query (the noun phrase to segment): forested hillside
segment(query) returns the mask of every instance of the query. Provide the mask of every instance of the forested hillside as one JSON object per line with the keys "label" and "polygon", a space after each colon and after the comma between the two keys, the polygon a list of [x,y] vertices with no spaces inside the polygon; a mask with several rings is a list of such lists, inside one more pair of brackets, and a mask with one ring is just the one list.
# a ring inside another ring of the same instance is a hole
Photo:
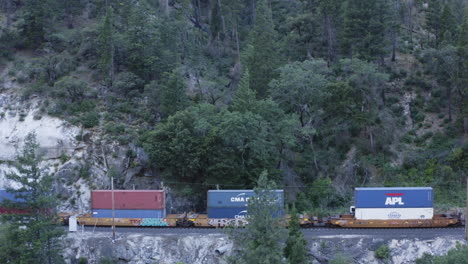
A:
{"label": "forested hillside", "polygon": [[[285,190],[289,202],[296,201],[297,210],[327,209],[349,205],[354,186],[435,186],[437,206],[461,206],[464,201],[464,183],[468,167],[466,136],[468,132],[468,5],[466,0],[152,0],[0,0],[0,72],[8,72],[2,77],[21,86],[21,98],[26,102],[32,98],[41,98],[40,114],[60,117],[71,123],[104,134],[106,141],[142,146],[149,157],[154,174],[179,193],[187,196],[215,188],[234,189],[252,188],[264,169]],[[129,162],[135,153],[128,151]]]}

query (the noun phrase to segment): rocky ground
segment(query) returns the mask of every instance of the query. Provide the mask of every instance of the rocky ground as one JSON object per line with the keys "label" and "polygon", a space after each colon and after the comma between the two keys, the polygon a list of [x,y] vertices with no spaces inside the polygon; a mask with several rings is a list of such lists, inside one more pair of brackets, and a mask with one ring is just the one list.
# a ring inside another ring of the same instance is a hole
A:
{"label": "rocky ground", "polygon": [[[226,257],[232,254],[235,249],[227,236],[220,232],[188,232],[184,234],[180,232],[165,232],[157,234],[141,231],[137,233],[123,232],[118,233],[116,241],[112,244],[112,235],[109,228],[109,232],[94,232],[87,231],[67,234],[65,255],[69,264],[78,263],[79,258],[86,258],[89,263],[98,263],[103,259],[111,260],[115,263],[144,264],[173,264],[177,263],[192,264],[226,264]],[[459,244],[467,244],[460,236],[443,236],[432,239],[419,239],[415,238],[403,239],[380,238],[374,235],[330,235],[326,236],[306,237],[308,241],[310,261],[316,264],[326,263],[340,255],[350,263],[383,263],[408,264],[413,263],[425,253],[436,255],[442,255]],[[390,250],[390,259],[386,260],[375,258],[375,251],[383,245],[387,245]]]}

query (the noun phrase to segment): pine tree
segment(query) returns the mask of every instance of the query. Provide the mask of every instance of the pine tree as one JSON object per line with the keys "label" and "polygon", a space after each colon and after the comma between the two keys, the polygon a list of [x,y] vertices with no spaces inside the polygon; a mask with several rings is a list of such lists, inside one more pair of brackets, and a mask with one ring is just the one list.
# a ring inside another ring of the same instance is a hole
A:
{"label": "pine tree", "polygon": [[428,4],[429,4],[428,8],[426,12],[426,28],[429,32],[433,34],[435,38],[434,42],[433,42],[435,47],[438,47],[438,45],[440,41],[441,21],[442,7],[440,1],[441,0],[430,0]]}
{"label": "pine tree", "polygon": [[463,117],[463,125],[465,134],[468,133],[468,103],[466,85],[468,82],[468,26],[468,11],[463,19],[463,23],[460,28],[458,36],[457,55],[458,72],[457,81],[457,85],[458,89],[457,92],[460,99],[460,112]]}
{"label": "pine tree", "polygon": [[25,0],[24,3],[23,22],[20,28],[22,34],[25,38],[25,42],[26,46],[33,48],[37,48],[44,42],[46,31],[51,13],[50,15],[48,7],[50,3],[48,0]]}
{"label": "pine tree", "polygon": [[342,41],[342,47],[343,53],[351,57],[355,56],[369,61],[377,59],[383,62],[384,49],[385,45],[385,33],[388,26],[387,17],[387,6],[385,0],[369,0],[365,1],[361,0],[349,0],[347,6],[345,15],[343,36]]}
{"label": "pine tree", "polygon": [[145,1],[141,1],[137,4],[132,6],[128,22],[128,26],[125,35],[125,39],[126,43],[125,47],[127,56],[124,63],[129,69],[143,79],[148,80],[152,79],[159,73],[156,69],[158,58],[158,51],[157,51],[159,40],[157,35],[158,31],[154,16],[148,12],[149,8]]}
{"label": "pine tree", "polygon": [[272,198],[276,197],[272,191],[276,188],[276,184],[268,179],[268,172],[263,171],[257,181],[257,188],[255,188],[255,198],[249,199],[247,208],[248,214],[247,219],[249,223],[244,229],[240,231],[236,229],[228,231],[236,246],[242,249],[238,255],[229,259],[229,263],[244,264],[277,264],[284,263],[282,251],[283,249],[281,241],[284,239],[286,232],[281,218],[275,218],[274,215],[278,213],[278,206],[276,202],[272,202]]}
{"label": "pine tree", "polygon": [[307,247],[306,249],[307,242],[304,238],[304,236],[300,228],[299,222],[299,218],[295,205],[291,212],[291,219],[289,223],[289,232],[288,237],[286,241],[286,245],[284,250],[285,256],[290,264],[303,264],[307,263]]}
{"label": "pine tree", "polygon": [[250,75],[248,67],[242,75],[239,83],[238,88],[233,99],[231,103],[230,110],[235,111],[244,112],[248,111],[255,112],[255,108],[256,102],[255,92],[250,87]]}
{"label": "pine tree", "polygon": [[175,69],[170,73],[166,74],[165,80],[161,86],[160,95],[160,109],[162,116],[167,117],[176,113],[176,112],[184,109],[188,106],[189,102],[188,98],[186,94],[186,86],[185,82],[183,78],[177,69]]}
{"label": "pine tree", "polygon": [[99,45],[99,52],[100,56],[99,61],[99,68],[104,76],[104,81],[107,87],[111,88],[113,84],[114,74],[114,55],[115,51],[114,40],[114,13],[112,7],[108,7],[103,21],[101,27],[98,41]]}
{"label": "pine tree", "polygon": [[441,15],[440,34],[440,43],[449,44],[454,42],[456,36],[457,25],[456,21],[448,4],[445,4],[444,8]]}
{"label": "pine tree", "polygon": [[268,86],[269,83],[276,75],[275,71],[279,63],[278,60],[277,34],[274,28],[272,13],[267,0],[259,0],[257,3],[256,14],[254,27],[251,33],[251,40],[253,48],[252,53],[248,59],[247,64],[250,71],[250,87],[256,91],[259,98],[265,98],[269,95]]}
{"label": "pine tree", "polygon": [[20,174],[12,173],[6,175],[7,179],[17,183],[21,186],[18,190],[6,189],[15,196],[16,201],[5,200],[2,206],[19,210],[23,210],[25,213],[17,213],[3,216],[3,222],[10,226],[2,235],[12,240],[10,244],[4,244],[0,245],[0,263],[44,263],[48,264],[61,263],[62,259],[60,253],[61,249],[60,242],[60,238],[63,234],[63,230],[56,225],[57,220],[56,217],[57,195],[51,193],[53,180],[52,176],[39,167],[42,160],[38,152],[39,146],[36,140],[35,134],[28,134],[25,140],[23,149],[21,153],[17,158],[17,168]]}

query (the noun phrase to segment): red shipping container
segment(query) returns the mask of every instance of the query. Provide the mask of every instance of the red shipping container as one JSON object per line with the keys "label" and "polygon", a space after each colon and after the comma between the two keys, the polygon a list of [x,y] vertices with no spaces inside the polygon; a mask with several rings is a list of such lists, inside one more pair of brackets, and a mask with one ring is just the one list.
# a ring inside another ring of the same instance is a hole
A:
{"label": "red shipping container", "polygon": [[[165,209],[165,192],[162,190],[114,190],[114,209]],[[91,205],[92,209],[112,209],[112,190],[95,190],[91,192]]]}

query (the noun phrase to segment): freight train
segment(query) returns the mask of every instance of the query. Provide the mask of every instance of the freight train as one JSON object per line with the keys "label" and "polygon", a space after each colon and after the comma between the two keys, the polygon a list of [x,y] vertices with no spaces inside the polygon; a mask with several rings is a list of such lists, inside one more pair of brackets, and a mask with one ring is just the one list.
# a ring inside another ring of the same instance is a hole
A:
{"label": "freight train", "polygon": [[[79,225],[96,226],[161,227],[201,227],[210,228],[230,226],[243,226],[248,224],[248,200],[255,195],[254,190],[208,190],[207,214],[190,213],[166,214],[165,201],[165,192],[161,190],[96,190],[91,192],[91,214],[76,214],[76,220]],[[355,188],[355,205],[350,208],[350,213],[348,214],[320,218],[316,216],[305,214],[300,214],[298,219],[302,228],[319,227],[376,228],[421,228],[457,226],[462,224],[461,215],[434,214],[433,203],[433,190],[429,187],[401,187],[397,188]],[[289,221],[290,215],[284,214],[284,195],[283,190],[273,190],[272,195],[273,201],[278,207],[274,217],[284,217],[286,225]],[[65,225],[69,221],[71,214],[61,212],[60,217]]]}

